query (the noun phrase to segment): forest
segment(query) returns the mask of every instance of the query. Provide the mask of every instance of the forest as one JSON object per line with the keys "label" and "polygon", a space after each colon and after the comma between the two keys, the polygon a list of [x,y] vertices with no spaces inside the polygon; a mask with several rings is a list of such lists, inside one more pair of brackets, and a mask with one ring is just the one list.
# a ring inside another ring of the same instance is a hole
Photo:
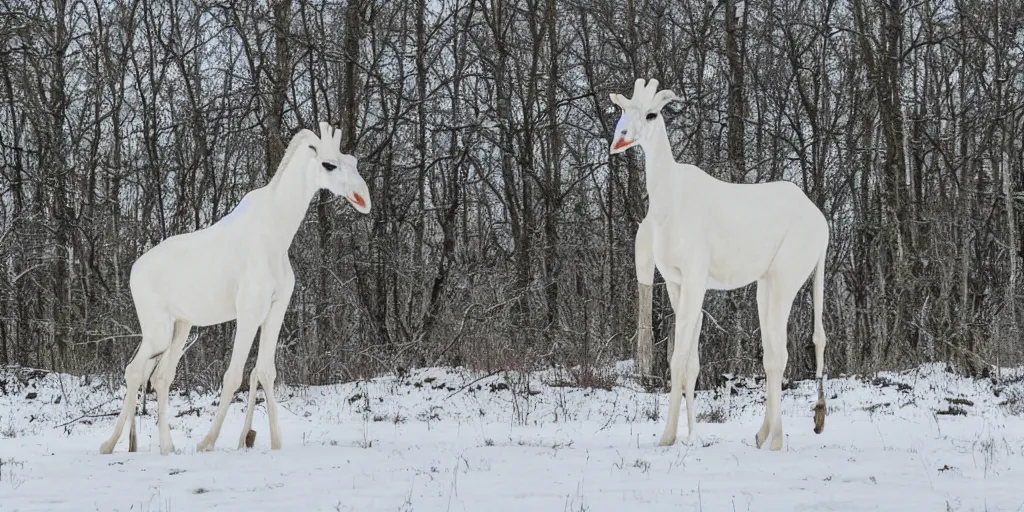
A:
{"label": "forest", "polygon": [[[169,236],[209,226],[272,176],[292,134],[327,120],[342,130],[342,150],[357,156],[374,206],[366,216],[324,190],[315,198],[289,252],[298,280],[276,353],[279,380],[297,385],[341,382],[430,365],[461,365],[485,371],[562,365],[579,386],[602,386],[602,364],[635,356],[638,319],[633,237],[647,210],[642,151],[608,155],[618,113],[608,93],[630,94],[635,78],[656,79],[682,99],[664,112],[676,159],[733,183],[791,180],[824,212],[831,229],[825,284],[826,374],[835,375],[898,369],[930,361],[947,361],[970,376],[1024,361],[1019,325],[1024,156],[1024,3],[1013,0],[304,0],[0,0],[0,362],[81,374],[120,374],[137,349],[139,328],[128,286],[131,265],[143,252]],[[754,286],[707,294],[701,343],[701,387],[725,373],[757,374],[762,364]],[[175,385],[218,387],[231,351],[233,323],[194,329]],[[810,281],[796,298],[789,326],[789,379],[813,377]],[[654,286],[655,377],[667,378],[666,341],[672,339],[673,314],[660,275]]]}

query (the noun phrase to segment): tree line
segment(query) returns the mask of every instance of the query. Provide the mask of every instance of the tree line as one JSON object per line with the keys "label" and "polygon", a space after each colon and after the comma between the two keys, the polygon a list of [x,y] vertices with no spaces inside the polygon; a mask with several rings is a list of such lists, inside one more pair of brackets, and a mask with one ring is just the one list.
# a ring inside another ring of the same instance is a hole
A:
{"label": "tree line", "polygon": [[[465,365],[489,370],[563,363],[585,385],[601,362],[634,356],[637,323],[633,239],[647,208],[640,151],[609,157],[608,146],[618,114],[607,93],[630,93],[635,78],[655,78],[682,98],[665,117],[676,158],[729,182],[795,181],[823,211],[832,229],[825,288],[828,374],[898,368],[927,361],[949,361],[972,373],[1024,360],[1019,329],[1020,211],[1024,173],[1024,3],[1005,0],[768,0],[381,0],[244,2],[236,0],[0,0],[0,362],[84,373],[120,372],[138,345],[138,327],[127,284],[132,261],[163,238],[209,225],[272,175],[292,133],[326,119],[343,130],[342,150],[356,155],[375,207],[366,218],[324,192],[315,199],[290,251],[298,281],[278,350],[279,376],[291,383],[323,383],[431,364]],[[758,372],[761,349],[753,287],[708,294],[702,342],[702,386],[723,372]],[[218,383],[230,352],[233,323],[200,329],[178,372],[187,383]],[[813,374],[810,285],[798,296],[790,323],[790,379]],[[674,318],[659,276],[654,291],[655,352],[664,354]],[[660,375],[667,375],[664,357],[655,357]]]}

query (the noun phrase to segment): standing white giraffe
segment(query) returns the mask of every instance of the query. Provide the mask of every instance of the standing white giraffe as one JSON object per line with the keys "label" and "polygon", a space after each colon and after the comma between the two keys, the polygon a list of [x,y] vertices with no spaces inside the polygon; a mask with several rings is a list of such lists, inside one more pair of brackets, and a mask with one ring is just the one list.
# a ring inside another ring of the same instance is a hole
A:
{"label": "standing white giraffe", "polygon": [[139,257],[131,269],[130,288],[143,335],[137,354],[125,369],[126,397],[111,437],[101,445],[100,453],[111,454],[126,421],[133,421],[138,388],[151,373],[156,395],[161,455],[173,451],[167,417],[169,388],[191,326],[206,326],[237,320],[230,364],[225,372],[218,410],[208,435],[199,444],[196,450],[205,451],[213,448],[232,398],[242,382],[244,364],[258,328],[261,332],[255,367],[251,373],[246,418],[239,444],[240,449],[251,426],[257,384],[265,391],[272,449],[280,449],[281,439],[274,394],[276,341],[296,282],[287,251],[315,193],[322,188],[343,196],[361,213],[369,213],[371,205],[367,186],[357,170],[357,158],[340,152],[340,131],[334,131],[328,123],[320,122],[320,137],[305,128],[293,136],[270,183],[246,194],[231,213],[205,229],[169,237]]}
{"label": "standing white giraffe", "polygon": [[815,433],[820,433],[824,426],[825,407],[822,383],[826,338],[822,323],[824,271],[829,234],[827,222],[820,210],[794,183],[784,181],[754,184],[732,184],[717,179],[695,166],[675,162],[660,110],[677,96],[670,90],[657,91],[658,80],[636,79],[632,99],[613,93],[609,97],[622,110],[609,151],[614,155],[638,144],[644,149],[646,182],[649,199],[647,219],[654,263],[665,280],[676,316],[674,348],[670,364],[671,390],[668,419],[660,445],[672,445],[676,440],[680,402],[685,383],[689,445],[698,442],[692,396],[699,371],[698,341],[703,317],[702,306],[706,289],[729,290],[756,283],[766,382],[767,405],[764,420],[754,439],[759,449],[771,434],[770,450],[780,450],[783,442],[781,415],[781,378],[787,363],[787,325],[794,297],[813,271],[814,331],[818,401],[815,408]]}

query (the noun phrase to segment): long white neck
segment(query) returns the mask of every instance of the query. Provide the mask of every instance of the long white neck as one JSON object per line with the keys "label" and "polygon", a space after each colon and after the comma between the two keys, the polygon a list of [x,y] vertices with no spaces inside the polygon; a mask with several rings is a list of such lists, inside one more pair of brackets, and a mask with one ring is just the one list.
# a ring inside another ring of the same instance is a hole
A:
{"label": "long white neck", "polygon": [[679,200],[673,197],[672,187],[668,183],[671,173],[675,171],[676,164],[669,141],[663,119],[659,120],[653,128],[653,132],[640,144],[644,151],[646,183],[649,201],[649,210],[657,216],[661,216],[660,212],[665,212],[673,200]]}
{"label": "long white neck", "polygon": [[302,146],[294,149],[286,168],[282,169],[279,176],[267,186],[272,204],[267,210],[263,220],[266,222],[269,232],[287,249],[290,245],[307,212],[310,203],[319,188],[316,183],[315,176],[308,172],[308,157],[304,142],[299,141]]}

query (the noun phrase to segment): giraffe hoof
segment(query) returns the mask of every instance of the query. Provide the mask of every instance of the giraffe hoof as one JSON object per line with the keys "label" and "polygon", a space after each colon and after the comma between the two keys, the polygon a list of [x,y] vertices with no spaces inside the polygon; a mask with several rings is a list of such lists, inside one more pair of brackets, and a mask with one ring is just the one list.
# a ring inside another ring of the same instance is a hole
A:
{"label": "giraffe hoof", "polygon": [[111,454],[113,450],[114,444],[115,443],[105,442],[101,445],[99,452],[100,450],[100,454],[107,455]]}

